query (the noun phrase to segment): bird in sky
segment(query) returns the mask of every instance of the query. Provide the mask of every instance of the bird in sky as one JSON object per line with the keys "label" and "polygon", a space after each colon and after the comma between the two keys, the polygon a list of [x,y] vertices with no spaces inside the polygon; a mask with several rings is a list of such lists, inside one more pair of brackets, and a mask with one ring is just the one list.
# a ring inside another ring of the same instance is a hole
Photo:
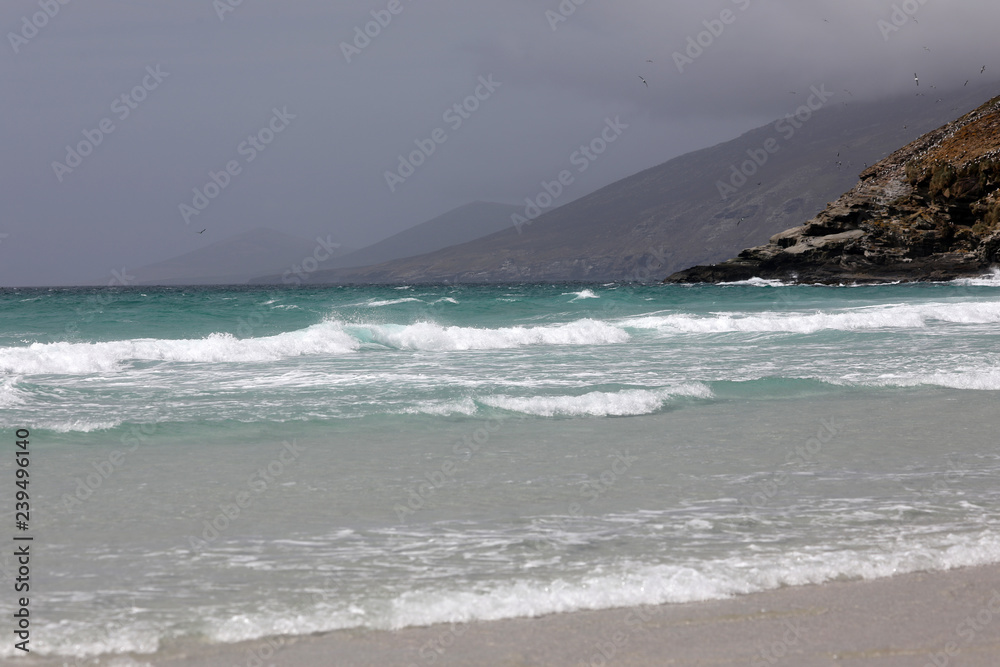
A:
{"label": "bird in sky", "polygon": [[644,84],[648,89],[648,84],[646,80],[640,75],[639,76],[640,79]]}
{"label": "bird in sky", "polygon": [[740,223],[746,219],[745,217],[741,217],[739,221],[737,223],[737,227],[738,227]]}
{"label": "bird in sky", "polygon": [[919,86],[919,79],[916,73],[915,72],[914,77],[915,81],[917,86]]}
{"label": "bird in sky", "polygon": [[207,228],[205,229],[204,229],[198,232],[198,234],[203,234],[206,230],[207,232]]}
{"label": "bird in sky", "polygon": [[967,86],[970,80],[967,80],[964,85],[965,86]]}
{"label": "bird in sky", "polygon": [[983,67],[982,65],[981,73],[982,75],[985,71],[986,67],[985,64]]}
{"label": "bird in sky", "polygon": [[650,59],[647,59],[646,62],[651,63],[655,62],[654,61]]}

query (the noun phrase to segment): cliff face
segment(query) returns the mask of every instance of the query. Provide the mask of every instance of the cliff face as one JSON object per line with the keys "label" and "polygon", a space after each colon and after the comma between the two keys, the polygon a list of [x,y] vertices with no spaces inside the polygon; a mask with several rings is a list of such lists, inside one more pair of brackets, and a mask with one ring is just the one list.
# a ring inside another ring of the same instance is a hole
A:
{"label": "cliff face", "polygon": [[806,283],[855,283],[942,280],[981,275],[1000,262],[1000,96],[959,119],[925,135],[862,172],[858,184],[802,226],[774,235],[768,244],[744,250],[738,257],[716,265],[698,266],[672,275],[664,282],[728,282],[756,277]]}

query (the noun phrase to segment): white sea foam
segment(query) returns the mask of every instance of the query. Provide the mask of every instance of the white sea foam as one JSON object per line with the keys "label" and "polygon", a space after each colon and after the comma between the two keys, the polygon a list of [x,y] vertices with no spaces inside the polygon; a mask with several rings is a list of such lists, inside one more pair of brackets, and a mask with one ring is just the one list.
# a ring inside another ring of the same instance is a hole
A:
{"label": "white sea foam", "polygon": [[405,303],[416,302],[423,303],[422,299],[411,297],[403,298],[387,300],[371,300],[360,305],[364,305],[372,307],[378,307],[394,305]]}
{"label": "white sea foam", "polygon": [[[539,578],[492,578],[470,586],[443,576],[387,597],[377,592],[348,600],[327,597],[319,590],[313,601],[294,608],[275,602],[263,604],[253,612],[227,613],[217,605],[194,606],[171,618],[126,621],[113,633],[93,633],[93,622],[62,622],[41,627],[36,653],[43,655],[149,654],[158,650],[164,640],[178,636],[178,623],[190,628],[192,619],[200,626],[200,633],[216,643],[232,643],[285,635],[293,636],[359,627],[381,630],[395,630],[407,627],[531,617],[554,613],[705,601],[792,586],[818,584],[840,579],[869,580],[913,572],[944,570],[1000,563],[1000,536],[991,528],[971,533],[915,533],[902,538],[895,529],[871,538],[873,544],[802,549],[746,548],[741,554],[700,560],[655,563],[625,559],[571,573],[552,572]],[[10,657],[16,651],[10,643],[0,646],[0,656]],[[309,542],[297,545],[314,548]]]}
{"label": "white sea foam", "polygon": [[630,416],[655,413],[660,410],[670,399],[682,397],[710,398],[713,392],[700,382],[676,387],[651,390],[625,390],[618,392],[601,392],[597,391],[578,396],[544,396],[524,397],[494,396],[483,399],[483,403],[501,409],[539,416]]}
{"label": "white sea foam", "polygon": [[477,407],[474,401],[470,397],[455,401],[429,401],[423,402],[416,406],[404,409],[403,412],[407,414],[424,414],[442,416],[446,416],[458,414],[467,415],[474,415],[477,411]]}
{"label": "white sea foam", "polygon": [[0,378],[0,408],[12,407],[25,404],[26,398],[23,391],[16,386],[21,377],[17,376],[12,377]]}
{"label": "white sea foam", "polygon": [[121,424],[121,420],[92,421],[80,419],[77,419],[66,422],[53,423],[41,422],[36,424],[37,429],[47,429],[62,433],[78,432],[85,433],[112,429]]}
{"label": "white sea foam", "polygon": [[837,579],[876,579],[914,571],[942,570],[1000,562],[1000,537],[991,532],[979,534],[910,540],[882,549],[858,550],[846,549],[757,554],[680,564],[650,564],[623,562],[609,570],[602,568],[587,576],[563,579],[542,583],[521,580],[491,586],[486,590],[454,590],[416,591],[400,595],[383,617],[367,618],[365,625],[382,629],[396,629],[411,626],[537,616],[552,613],[710,600],[790,586],[822,583]]}
{"label": "white sea foam", "polygon": [[[483,582],[474,587],[431,584],[384,600],[377,596],[345,602],[323,600],[295,610],[276,604],[263,604],[258,612],[220,616],[215,606],[190,611],[207,614],[199,619],[204,633],[212,642],[231,643],[285,635],[292,636],[360,627],[382,630],[396,630],[407,627],[531,617],[555,613],[692,602],[726,598],[790,586],[818,584],[840,579],[868,580],[921,571],[940,571],[1000,562],[1000,536],[987,529],[979,533],[916,536],[902,540],[895,536],[870,548],[841,548],[780,551],[749,549],[740,556],[667,564],[624,560],[580,574],[537,580],[519,579]],[[43,628],[36,651],[40,655],[148,654],[157,650],[162,640],[175,635],[171,627],[154,627],[150,622],[137,621],[120,628],[113,636],[94,635],[92,623],[62,623]],[[15,649],[9,644],[0,647],[0,656],[13,656]]]}
{"label": "white sea foam", "polygon": [[27,375],[42,374],[79,374],[115,372],[131,361],[211,362],[248,362],[271,361],[304,355],[340,355],[350,353],[359,348],[360,342],[349,336],[338,322],[324,322],[304,329],[261,338],[238,339],[230,334],[214,334],[202,339],[139,339],[93,343],[36,343],[29,346],[0,348],[0,371]]}
{"label": "white sea foam", "polygon": [[599,321],[585,319],[565,324],[531,327],[513,327],[493,329],[450,326],[446,327],[435,323],[425,322],[407,325],[350,326],[347,330],[392,348],[410,350],[441,351],[507,349],[533,345],[593,345],[623,343],[629,340],[629,335],[621,328]]}
{"label": "white sea foam", "polygon": [[597,299],[601,298],[590,289],[584,289],[583,291],[577,292],[564,293],[563,295],[574,295],[575,298],[569,300],[572,302],[580,300],[591,299]]}
{"label": "white sea foam", "polygon": [[[98,629],[89,621],[64,621],[57,624],[42,625],[37,638],[32,637],[31,648],[32,652],[38,655],[55,655],[81,657],[88,657],[129,653],[144,654],[154,653],[159,647],[163,630],[148,622],[116,622],[107,624],[107,629]],[[6,643],[0,647],[0,657],[10,657],[21,652],[11,645]],[[115,662],[110,664],[124,665],[129,663]],[[124,660],[128,658],[120,657],[115,660]],[[136,666],[145,663],[131,663]]]}
{"label": "white sea foam", "polygon": [[782,287],[789,286],[789,283],[785,283],[779,280],[769,279],[763,279],[758,277],[754,277],[747,280],[719,283],[720,285],[727,286],[743,286],[766,287]]}
{"label": "white sea foam", "polygon": [[933,321],[964,324],[989,324],[1000,323],[1000,302],[970,302],[966,303],[936,303],[917,305],[891,305],[812,313],[788,313],[772,312],[750,313],[733,312],[701,316],[684,314],[650,315],[622,320],[619,324],[627,328],[658,330],[665,333],[781,332],[807,334],[823,330],[921,329]]}
{"label": "white sea foam", "polygon": [[994,268],[991,273],[978,278],[960,279],[951,282],[950,284],[962,286],[1000,287],[1000,268]]}
{"label": "white sea foam", "polygon": [[128,362],[151,361],[219,363],[232,362],[266,362],[306,355],[341,355],[358,351],[365,340],[396,349],[438,351],[505,349],[534,345],[596,345],[627,342],[631,337],[623,329],[604,322],[586,319],[564,324],[531,327],[488,328],[448,327],[428,322],[405,325],[345,325],[337,321],[327,321],[299,330],[268,337],[240,339],[228,333],[216,333],[202,339],[139,339],[93,343],[35,343],[29,346],[0,348],[0,371],[22,375],[111,373],[121,370]]}
{"label": "white sea foam", "polygon": [[1000,391],[1000,369],[985,369],[964,371],[918,374],[908,376],[896,375],[885,375],[869,381],[862,381],[861,384],[873,386],[900,387],[912,387],[924,385],[938,386],[956,389],[988,391]]}

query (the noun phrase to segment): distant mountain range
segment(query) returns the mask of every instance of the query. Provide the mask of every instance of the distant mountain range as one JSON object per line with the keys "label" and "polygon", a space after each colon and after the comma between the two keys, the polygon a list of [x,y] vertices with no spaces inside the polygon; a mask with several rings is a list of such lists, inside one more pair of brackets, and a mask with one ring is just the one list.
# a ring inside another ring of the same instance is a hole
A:
{"label": "distant mountain range", "polygon": [[[450,246],[475,240],[513,226],[512,216],[520,207],[506,204],[483,202],[474,202],[449,211],[433,219],[416,225],[374,244],[344,255],[309,276],[309,282],[335,282],[329,278],[333,275],[353,275],[353,269],[342,270],[338,267],[363,267],[432,252]],[[276,283],[289,282],[282,275],[260,271],[251,282],[258,283]]]}
{"label": "distant mountain range", "polygon": [[859,173],[917,137],[984,103],[996,91],[996,83],[930,96],[908,96],[872,103],[852,103],[848,91],[829,91],[821,86],[804,92],[789,105],[793,114],[716,146],[689,153],[616,182],[514,228],[514,215],[525,216],[524,205],[476,202],[448,212],[360,250],[328,247],[330,239],[307,240],[269,229],[258,229],[225,239],[198,250],[132,271],[140,284],[278,284],[655,280],[686,267],[709,264],[734,256],[744,248],[762,245],[774,234],[802,224],[855,184]]}
{"label": "distant mountain range", "polygon": [[[199,249],[127,272],[135,276],[135,283],[142,285],[182,285],[243,284],[256,275],[266,272],[281,275],[302,265],[307,258],[314,258],[316,270],[342,254],[344,250],[327,239],[308,240],[285,233],[265,228],[258,228],[217,241]],[[316,257],[329,257],[321,263]]]}
{"label": "distant mountain range", "polygon": [[315,282],[312,277],[338,267],[363,266],[430,252],[485,236],[512,225],[511,215],[518,210],[516,206],[485,202],[476,202],[455,209],[362,249],[343,248],[330,237],[309,240],[267,228],[258,228],[217,241],[202,248],[127,272],[141,285],[189,285],[262,283],[299,284]]}
{"label": "distant mountain range", "polygon": [[417,256],[361,267],[317,271],[310,279],[314,283],[479,282],[605,280],[658,280],[676,270],[732,257],[743,248],[764,243],[775,233],[803,223],[856,182],[859,173],[901,146],[991,98],[994,86],[971,86],[933,97],[915,95],[871,103],[851,103],[850,92],[814,88],[793,99],[789,111],[795,114],[749,132],[736,139],[677,158],[624,179],[545,214],[518,229],[506,229],[478,239]]}

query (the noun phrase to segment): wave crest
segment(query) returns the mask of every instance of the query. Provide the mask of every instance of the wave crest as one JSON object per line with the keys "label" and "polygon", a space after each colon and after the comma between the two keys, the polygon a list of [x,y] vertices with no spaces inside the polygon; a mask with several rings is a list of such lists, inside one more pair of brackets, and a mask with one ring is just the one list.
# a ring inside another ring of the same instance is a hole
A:
{"label": "wave crest", "polygon": [[613,393],[596,391],[578,396],[550,396],[522,397],[496,396],[483,399],[484,404],[500,409],[543,417],[566,416],[633,416],[654,413],[662,409],[665,404],[672,399],[684,397],[705,398],[712,398],[712,391],[706,386],[698,382],[677,387],[651,390],[625,390]]}

